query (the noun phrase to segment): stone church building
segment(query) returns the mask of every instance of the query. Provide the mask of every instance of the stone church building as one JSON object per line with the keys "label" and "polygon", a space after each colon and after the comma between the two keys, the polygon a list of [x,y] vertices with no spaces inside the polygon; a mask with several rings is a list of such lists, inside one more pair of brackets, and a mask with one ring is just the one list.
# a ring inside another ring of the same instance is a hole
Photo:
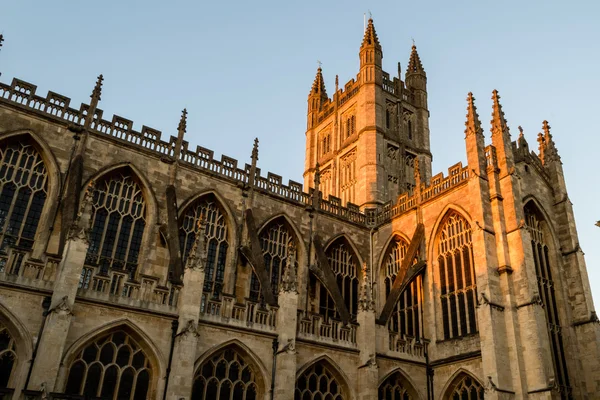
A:
{"label": "stone church building", "polygon": [[73,109],[69,98],[51,91],[40,97],[34,85],[18,79],[0,85],[0,398],[5,399],[186,399],[251,400],[600,399],[600,330],[560,158],[547,121],[543,122],[533,151],[522,131],[513,142],[496,90],[493,94],[491,132],[484,134],[473,96],[468,94],[465,136],[467,165],[455,164],[445,173],[432,174],[426,73],[414,45],[405,74],[392,77],[382,70],[382,48],[370,19],[360,47],[358,75],[328,96],[320,67],[308,96],[304,183],[283,182],[279,175],[260,171],[257,139],[248,164],[187,143],[185,109],[174,138],[146,126],[136,131],[130,119],[102,115],[100,76],[88,103]]}

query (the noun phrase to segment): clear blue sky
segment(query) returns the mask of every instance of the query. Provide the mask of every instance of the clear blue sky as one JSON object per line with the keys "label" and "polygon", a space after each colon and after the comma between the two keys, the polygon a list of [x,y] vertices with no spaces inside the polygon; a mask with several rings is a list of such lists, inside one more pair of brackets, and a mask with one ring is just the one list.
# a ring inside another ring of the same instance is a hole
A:
{"label": "clear blue sky", "polygon": [[335,75],[339,73],[341,85],[356,75],[359,63],[358,52],[363,33],[363,12],[371,11],[384,53],[384,69],[395,76],[398,60],[405,70],[413,37],[428,75],[432,151],[434,155],[434,174],[465,158],[464,141],[465,99],[468,92],[473,91],[488,140],[492,89],[498,89],[513,138],[518,134],[517,126],[521,124],[531,147],[537,149],[536,136],[545,118],[549,121],[562,159],[596,304],[600,305],[600,229],[593,224],[600,219],[600,187],[596,169],[600,146],[597,121],[600,87],[600,26],[597,21],[600,10],[599,1],[410,1],[149,1],[4,1],[0,9],[0,29],[7,39],[0,55],[1,80],[8,83],[14,76],[38,85],[38,95],[51,90],[71,97],[73,106],[88,100],[97,75],[103,73],[106,79],[100,106],[107,117],[115,113],[132,120],[137,130],[144,124],[174,135],[183,106],[189,109],[187,141],[248,162],[254,136],[260,137],[260,168],[302,182],[306,100],[315,73],[317,60],[321,60],[329,93],[333,92]]}

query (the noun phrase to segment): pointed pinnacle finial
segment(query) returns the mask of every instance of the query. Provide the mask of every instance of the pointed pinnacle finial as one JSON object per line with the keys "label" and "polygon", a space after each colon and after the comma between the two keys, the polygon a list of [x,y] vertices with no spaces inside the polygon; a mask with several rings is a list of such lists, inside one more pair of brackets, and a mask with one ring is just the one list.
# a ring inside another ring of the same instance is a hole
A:
{"label": "pointed pinnacle finial", "polygon": [[97,79],[97,81],[93,91],[90,97],[94,100],[99,101],[100,99],[103,81],[104,79],[102,74],[100,74]]}
{"label": "pointed pinnacle finial", "polygon": [[374,25],[372,17],[370,15],[367,25],[361,46],[361,48],[368,46],[373,46],[381,51],[381,46],[379,42],[378,37]]}
{"label": "pointed pinnacle finial", "polygon": [[501,98],[497,90],[494,89],[492,94],[493,106],[491,125],[492,125],[492,135],[497,134],[509,135],[509,129],[499,100]]}
{"label": "pointed pinnacle finial", "polygon": [[315,167],[314,178],[315,187],[318,187],[318,185],[320,182],[320,164],[317,162]]}
{"label": "pointed pinnacle finial", "polygon": [[472,134],[479,135],[483,135],[483,132],[475,104],[475,99],[471,91],[470,93],[469,91],[467,99],[468,104],[467,111],[467,119],[465,123],[466,128],[465,131],[466,137]]}
{"label": "pointed pinnacle finial", "polygon": [[413,38],[413,43],[410,57],[408,65],[406,74],[418,73],[425,74],[425,72],[420,59],[419,55],[417,51],[417,48]]}
{"label": "pointed pinnacle finial", "polygon": [[[551,132],[550,133],[551,127],[546,119],[545,121],[544,119],[542,128],[544,132],[543,139],[545,146],[544,157],[543,161],[560,161],[560,157],[554,141]],[[540,132],[539,136],[541,139],[542,135]]]}
{"label": "pointed pinnacle finial", "polygon": [[550,137],[550,138],[552,137],[550,131],[551,127],[546,119],[545,121],[544,119],[543,124],[543,130],[546,137],[546,138]]}
{"label": "pointed pinnacle finial", "polygon": [[182,111],[182,113],[178,127],[178,131],[181,137],[186,132],[187,126],[187,110],[185,107]]}
{"label": "pointed pinnacle finial", "polygon": [[2,47],[4,40],[3,34],[0,34],[0,47]]}
{"label": "pointed pinnacle finial", "polygon": [[370,270],[367,263],[364,261],[362,268],[362,280],[360,286],[358,302],[358,307],[360,311],[374,311],[374,305],[372,289],[372,285],[370,277]]}
{"label": "pointed pinnacle finial", "polygon": [[318,66],[319,64],[317,71],[311,90],[311,95],[320,95],[319,97],[323,100],[327,99],[327,95],[324,81],[322,73],[321,63],[322,62],[318,61]]}
{"label": "pointed pinnacle finial", "polygon": [[251,158],[254,164],[257,160],[258,162],[258,151],[259,139],[255,137],[254,142],[253,149],[251,154]]}
{"label": "pointed pinnacle finial", "polygon": [[294,245],[293,241],[291,241],[288,246],[287,253],[287,258],[284,265],[282,279],[281,277],[280,293],[297,293],[296,261],[296,249]]}

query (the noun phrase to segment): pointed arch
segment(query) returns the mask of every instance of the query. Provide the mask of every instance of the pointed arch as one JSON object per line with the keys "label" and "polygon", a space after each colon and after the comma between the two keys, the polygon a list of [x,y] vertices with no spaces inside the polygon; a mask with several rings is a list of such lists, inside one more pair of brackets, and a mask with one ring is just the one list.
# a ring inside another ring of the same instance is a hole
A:
{"label": "pointed arch", "polygon": [[[352,318],[356,317],[358,309],[358,293],[359,283],[362,278],[362,260],[356,248],[350,239],[344,234],[340,234],[329,240],[327,246],[325,246],[324,251],[338,288],[346,307]],[[333,317],[339,319],[340,315],[334,300],[327,287],[317,276],[312,273],[310,275],[310,288],[309,292],[319,306],[319,314],[325,317],[326,320]]]}
{"label": "pointed arch", "polygon": [[468,222],[470,226],[474,226],[474,222],[471,216],[464,207],[454,203],[451,203],[444,206],[438,216],[430,232],[429,236],[429,240],[426,242],[431,244],[430,245],[428,250],[428,254],[432,260],[435,250],[435,240],[438,234],[440,227],[446,220],[449,215],[454,212],[460,215]]}
{"label": "pointed arch", "polygon": [[[258,230],[258,235],[259,241],[263,255],[265,268],[270,278],[274,296],[277,297],[283,270],[287,262],[289,245],[293,245],[296,249],[296,269],[298,269],[299,261],[304,259],[306,253],[304,242],[299,230],[290,218],[284,212],[267,219]],[[250,283],[250,298],[256,301],[260,298],[261,286],[257,275],[253,271]],[[301,277],[301,272],[296,275]]]}
{"label": "pointed arch", "polygon": [[416,390],[416,386],[410,376],[400,366],[390,371],[380,379],[378,387],[378,399],[383,400],[391,399],[398,400],[418,400],[423,399],[423,395]]}
{"label": "pointed arch", "polygon": [[242,342],[237,339],[232,339],[207,349],[196,361],[194,367],[194,381],[192,399],[207,400],[213,399],[220,390],[228,390],[221,385],[229,380],[231,393],[234,399],[240,398],[253,399],[262,399],[269,386],[267,370],[261,360]]}
{"label": "pointed arch", "polygon": [[[84,189],[94,180],[95,186],[92,204],[92,228],[90,236],[90,244],[86,257],[86,264],[91,268],[98,266],[96,273],[107,276],[110,271],[117,271],[123,274],[112,278],[110,285],[110,294],[120,294],[125,279],[136,279],[139,275],[148,251],[155,237],[158,208],[156,198],[146,177],[131,163],[125,162],[109,166],[99,171],[87,180]],[[83,269],[80,287],[87,279],[83,274],[87,271]],[[106,292],[106,288],[93,288],[97,290]],[[86,189],[80,194],[83,198]]]}
{"label": "pointed arch", "polygon": [[21,390],[24,383],[23,377],[27,375],[27,368],[32,355],[33,347],[33,340],[31,335],[19,318],[8,309],[4,304],[0,303],[0,340],[5,345],[0,345],[0,388],[7,388],[15,389],[15,393]]}
{"label": "pointed arch", "polygon": [[478,400],[484,400],[484,388],[482,383],[476,377],[473,373],[462,367],[460,367],[450,378],[446,383],[441,393],[443,393],[442,400],[452,400],[456,398],[457,394],[459,399]]}
{"label": "pointed arch", "polygon": [[552,219],[542,204],[535,196],[530,194],[524,197],[523,202],[523,206],[524,212],[529,207],[533,206],[540,215],[544,221],[548,228],[548,232],[551,236],[552,242],[557,250],[560,247],[558,238],[555,227],[553,224]]}
{"label": "pointed arch", "polygon": [[[298,371],[296,375],[295,394],[296,399],[304,398],[305,393],[312,395],[316,393],[321,393],[322,398],[330,398],[334,400],[348,400],[355,399],[355,394],[348,382],[350,382],[349,378],[332,358],[327,355],[322,355],[303,365]],[[329,397],[324,397],[328,394],[332,395]]]}
{"label": "pointed arch", "polygon": [[[92,396],[97,396],[92,393],[101,393],[103,397],[116,398],[116,396],[136,399],[155,398],[158,383],[165,374],[165,364],[164,355],[148,335],[134,323],[127,319],[119,319],[90,330],[68,347],[63,356],[61,374],[57,383],[57,387],[62,387],[64,393],[71,394],[84,394]],[[116,383],[108,383],[106,390],[114,390],[106,395],[104,387],[87,385],[87,381],[96,385],[101,384],[98,380],[100,375],[108,376],[112,374],[119,375],[119,371],[132,370],[136,370],[134,380],[137,384],[129,394],[124,394],[115,388]],[[98,378],[88,375],[98,373]]]}
{"label": "pointed arch", "polygon": [[[30,130],[17,130],[0,134],[0,148],[1,180],[0,185],[2,201],[0,205],[4,217],[1,222],[0,230],[1,238],[0,244],[4,250],[15,245],[21,248],[27,248],[31,250],[31,258],[39,259],[46,249],[62,183],[58,164],[52,151],[46,142],[38,135]],[[18,273],[20,265],[13,266],[10,260],[8,265]]]}
{"label": "pointed arch", "polygon": [[525,226],[529,234],[532,260],[535,270],[538,292],[542,302],[548,331],[548,335],[553,366],[559,389],[567,393],[572,391],[567,362],[567,353],[565,349],[565,332],[560,320],[564,321],[564,313],[561,317],[563,310],[559,307],[561,295],[564,295],[559,266],[561,262],[558,252],[557,239],[545,211],[534,198],[530,198],[524,205]]}
{"label": "pointed arch", "polygon": [[477,303],[477,291],[472,239],[472,222],[458,206],[448,205],[435,223],[430,249],[432,264],[432,274],[439,288],[439,296],[438,305],[441,311],[441,324],[444,339],[466,336],[478,332],[478,324],[475,310]]}
{"label": "pointed arch", "polygon": [[203,306],[205,303],[205,297],[210,296],[218,298],[225,288],[225,283],[231,280],[226,278],[235,274],[226,267],[232,265],[226,261],[233,258],[235,250],[234,242],[236,234],[235,220],[221,197],[214,191],[210,190],[194,196],[190,199],[185,201],[179,211],[178,226],[180,251],[183,265],[185,265],[188,254],[194,243],[199,229],[198,221],[203,215],[206,225],[204,233],[207,245],[207,263],[205,271]]}

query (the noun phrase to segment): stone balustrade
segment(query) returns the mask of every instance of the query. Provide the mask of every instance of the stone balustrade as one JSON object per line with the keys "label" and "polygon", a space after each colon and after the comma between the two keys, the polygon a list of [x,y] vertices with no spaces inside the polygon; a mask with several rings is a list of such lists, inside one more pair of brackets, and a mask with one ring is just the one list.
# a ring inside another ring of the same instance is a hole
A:
{"label": "stone balustrade", "polygon": [[324,342],[352,348],[356,348],[356,335],[357,325],[351,324],[344,326],[342,322],[331,319],[326,320],[322,315],[307,313],[298,309],[298,323],[297,330],[298,338],[320,342]]}

